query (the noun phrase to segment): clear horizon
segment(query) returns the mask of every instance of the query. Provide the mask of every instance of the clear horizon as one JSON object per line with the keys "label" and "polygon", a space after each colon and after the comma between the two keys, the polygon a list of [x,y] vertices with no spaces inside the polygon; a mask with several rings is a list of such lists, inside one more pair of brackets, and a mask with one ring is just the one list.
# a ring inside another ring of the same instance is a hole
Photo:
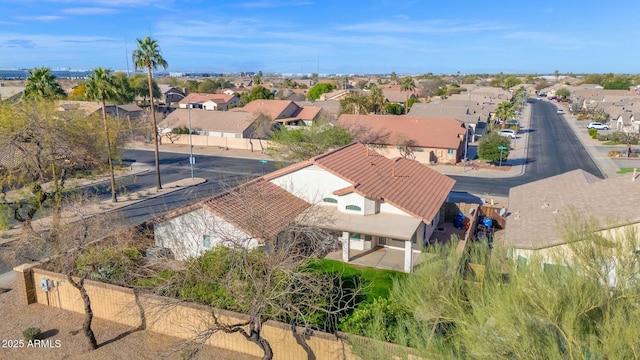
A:
{"label": "clear horizon", "polygon": [[457,0],[446,2],[396,1],[382,0],[345,2],[332,0],[321,2],[302,0],[283,1],[253,0],[218,4],[197,0],[178,1],[138,0],[56,0],[11,2],[0,0],[4,5],[0,28],[1,69],[33,68],[43,66],[55,69],[92,69],[98,67],[132,72],[131,53],[136,47],[136,38],[150,36],[158,41],[163,56],[169,64],[168,72],[196,72],[229,73],[252,72],[306,74],[387,74],[393,72],[400,74],[471,74],[494,73],[518,74],[589,73],[638,73],[637,59],[640,51],[636,45],[640,30],[625,15],[640,11],[640,2],[624,2],[567,1],[556,3],[472,3]]}

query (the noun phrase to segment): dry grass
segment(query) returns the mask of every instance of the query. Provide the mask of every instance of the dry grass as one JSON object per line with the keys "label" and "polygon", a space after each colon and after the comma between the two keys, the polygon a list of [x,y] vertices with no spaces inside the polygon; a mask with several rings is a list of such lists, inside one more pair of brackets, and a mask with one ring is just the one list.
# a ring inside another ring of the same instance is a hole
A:
{"label": "dry grass", "polygon": [[[146,331],[133,332],[121,337],[133,328],[115,323],[94,318],[93,328],[100,346],[97,350],[89,351],[86,339],[80,332],[84,316],[79,314],[38,304],[26,305],[17,305],[17,298],[15,289],[4,293],[0,292],[0,340],[23,339],[22,331],[26,328],[32,326],[38,327],[48,335],[47,339],[53,343],[59,339],[61,346],[57,348],[26,348],[8,349],[0,347],[0,359],[30,360],[35,359],[89,359],[93,360],[114,359],[181,359],[181,353],[176,350],[180,340],[175,338]],[[205,348],[200,358],[215,359],[253,360],[258,358],[251,356],[216,348]]]}

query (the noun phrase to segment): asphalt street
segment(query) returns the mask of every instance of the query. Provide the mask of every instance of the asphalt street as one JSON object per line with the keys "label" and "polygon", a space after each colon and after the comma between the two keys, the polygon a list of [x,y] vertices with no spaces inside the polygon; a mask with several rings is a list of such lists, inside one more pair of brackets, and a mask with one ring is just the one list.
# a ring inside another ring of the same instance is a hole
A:
{"label": "asphalt street", "polygon": [[529,131],[528,142],[528,150],[527,159],[521,159],[526,165],[526,172],[521,176],[506,178],[476,178],[468,176],[450,176],[457,181],[453,191],[466,192],[481,195],[508,196],[509,188],[553,176],[577,169],[582,169],[600,178],[604,178],[604,176],[567,123],[563,116],[556,113],[557,108],[551,103],[544,101],[530,100],[532,114],[529,128],[522,131]]}

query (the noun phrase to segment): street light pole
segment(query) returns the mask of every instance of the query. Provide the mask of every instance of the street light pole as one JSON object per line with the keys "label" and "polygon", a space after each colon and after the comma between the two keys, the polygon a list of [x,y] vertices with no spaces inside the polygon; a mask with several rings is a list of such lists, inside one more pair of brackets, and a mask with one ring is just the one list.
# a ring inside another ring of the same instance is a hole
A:
{"label": "street light pole", "polygon": [[193,167],[195,162],[195,158],[193,156],[192,134],[191,115],[191,102],[189,102],[188,105],[188,111],[189,133],[189,145],[190,155],[189,160],[190,164],[191,178],[193,181],[194,177],[194,169]]}
{"label": "street light pole", "polygon": [[[192,104],[190,101],[187,103],[188,109],[188,120],[189,130],[188,128],[189,134],[189,158],[191,177],[192,181],[194,178],[194,169],[195,159],[193,156],[192,132],[191,114],[191,110]],[[182,97],[182,99],[186,98],[187,96],[188,95],[184,95],[175,93],[174,94]]]}

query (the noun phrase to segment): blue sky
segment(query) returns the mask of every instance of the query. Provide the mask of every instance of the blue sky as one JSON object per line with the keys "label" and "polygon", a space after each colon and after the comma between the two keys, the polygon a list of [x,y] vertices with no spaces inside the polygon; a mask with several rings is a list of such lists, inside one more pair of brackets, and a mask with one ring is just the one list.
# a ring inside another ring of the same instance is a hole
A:
{"label": "blue sky", "polygon": [[229,72],[254,71],[296,73],[389,73],[393,71],[399,74],[448,73],[518,73],[589,72],[638,73],[640,61],[640,28],[635,20],[640,10],[640,0],[598,1],[498,1],[322,0],[236,0],[232,1],[200,0],[173,1],[169,0],[28,0],[12,1],[0,0],[0,69],[39,67],[89,69],[100,66],[115,70],[131,68],[130,52],[136,47],[136,38],[150,36],[158,41],[170,71],[192,71]]}

